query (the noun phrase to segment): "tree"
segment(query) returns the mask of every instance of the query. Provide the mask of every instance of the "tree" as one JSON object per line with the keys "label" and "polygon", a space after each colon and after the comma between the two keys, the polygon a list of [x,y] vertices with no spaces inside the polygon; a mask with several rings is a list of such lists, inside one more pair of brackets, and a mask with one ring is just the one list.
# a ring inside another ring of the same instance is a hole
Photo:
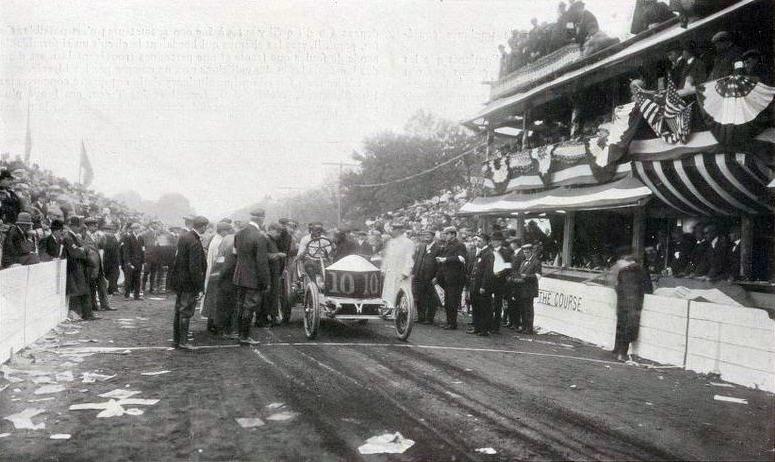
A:
{"label": "tree", "polygon": [[[359,170],[347,173],[343,177],[343,208],[346,218],[354,220],[406,206],[418,200],[427,199],[458,186],[466,186],[478,162],[475,155],[468,155],[442,166],[431,172],[406,181],[395,181],[434,168],[462,154],[475,145],[475,136],[457,124],[436,117],[424,111],[420,111],[409,119],[402,133],[383,132],[365,139],[361,149],[353,153],[352,158],[361,163]],[[362,187],[357,185],[390,183],[379,187]]]}

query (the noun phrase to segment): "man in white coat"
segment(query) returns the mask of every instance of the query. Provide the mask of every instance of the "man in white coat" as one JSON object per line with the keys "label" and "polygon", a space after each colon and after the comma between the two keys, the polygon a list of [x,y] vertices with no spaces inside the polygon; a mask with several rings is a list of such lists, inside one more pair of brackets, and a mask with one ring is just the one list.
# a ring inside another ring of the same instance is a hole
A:
{"label": "man in white coat", "polygon": [[202,317],[208,318],[208,330],[213,331],[215,327],[214,320],[215,312],[210,309],[214,304],[206,306],[204,302],[207,295],[209,281],[212,269],[215,265],[218,254],[219,247],[225,236],[233,232],[232,224],[222,221],[216,224],[216,233],[210,241],[207,251],[207,266],[204,287],[204,292],[200,303],[201,313]]}
{"label": "man in white coat", "polygon": [[381,267],[384,275],[382,298],[388,302],[391,306],[395,305],[397,296],[403,282],[408,281],[404,285],[410,290],[411,285],[408,280],[411,274],[413,263],[413,257],[415,250],[415,244],[406,236],[403,224],[396,224],[391,227],[390,233],[392,237],[387,243],[385,248],[383,260]]}

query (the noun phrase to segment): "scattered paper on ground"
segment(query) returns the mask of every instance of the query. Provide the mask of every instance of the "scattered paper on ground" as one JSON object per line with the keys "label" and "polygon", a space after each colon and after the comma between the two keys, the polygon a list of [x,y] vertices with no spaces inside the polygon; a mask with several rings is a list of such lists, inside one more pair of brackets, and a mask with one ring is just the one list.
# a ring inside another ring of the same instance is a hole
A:
{"label": "scattered paper on ground", "polygon": [[51,434],[49,438],[53,440],[67,440],[71,438],[71,435],[69,434],[65,434],[61,433],[59,434]]}
{"label": "scattered paper on ground", "polygon": [[57,373],[55,377],[57,381],[66,382],[71,382],[75,379],[74,378],[72,371],[68,370],[66,371]]}
{"label": "scattered paper on ground", "polygon": [[710,382],[711,387],[712,386],[730,388],[735,388],[735,386],[731,384],[726,383]]}
{"label": "scattered paper on ground", "polygon": [[54,385],[45,385],[35,390],[34,393],[36,395],[58,393],[65,390],[65,387],[62,385],[56,384]]}
{"label": "scattered paper on ground", "polygon": [[140,391],[129,390],[121,389],[115,389],[115,390],[97,395],[104,398],[109,398],[124,399],[129,398],[142,392]]}
{"label": "scattered paper on ground", "polygon": [[4,438],[9,436],[12,434],[10,433],[0,433],[0,438]]}
{"label": "scattered paper on ground", "polygon": [[731,397],[720,395],[714,395],[714,400],[726,402],[738,403],[739,404],[748,404],[747,400],[745,399]]}
{"label": "scattered paper on ground", "polygon": [[111,379],[115,377],[115,375],[106,375],[97,373],[89,372],[83,372],[82,379],[83,383],[93,383],[98,380],[101,381],[106,381]]}
{"label": "scattered paper on ground", "polygon": [[479,453],[492,455],[498,453],[493,448],[489,447],[484,447],[486,448],[479,448],[475,450],[475,451]]}
{"label": "scattered paper on ground", "polygon": [[3,418],[13,423],[16,429],[26,429],[37,430],[45,428],[45,423],[41,422],[36,424],[32,423],[31,419],[36,416],[45,412],[47,412],[43,409],[31,408],[27,408],[20,412]]}
{"label": "scattered paper on ground", "polygon": [[365,444],[361,445],[358,449],[361,454],[384,454],[382,453],[398,454],[402,453],[414,445],[414,441],[403,437],[400,432],[388,433],[372,437],[366,440]]}
{"label": "scattered paper on ground", "polygon": [[265,407],[269,409],[277,409],[282,407],[283,405],[284,407],[284,403],[280,403],[278,402],[276,403],[272,403],[266,406]]}
{"label": "scattered paper on ground", "polygon": [[52,384],[56,382],[48,376],[37,376],[32,378],[32,382],[36,384]]}
{"label": "scattered paper on ground", "polygon": [[33,399],[28,400],[29,403],[41,402],[53,400],[56,399],[53,397],[45,397],[47,398]]}
{"label": "scattered paper on ground", "polygon": [[235,418],[236,422],[243,428],[252,428],[259,427],[265,425],[264,421],[259,418]]}
{"label": "scattered paper on ground", "polygon": [[267,419],[267,420],[274,421],[284,421],[292,419],[298,415],[298,413],[289,411],[283,411],[285,412],[281,412],[274,414],[270,415]]}
{"label": "scattered paper on ground", "polygon": [[161,370],[163,371],[144,372],[141,373],[141,375],[146,376],[153,376],[160,375],[172,372],[168,370]]}

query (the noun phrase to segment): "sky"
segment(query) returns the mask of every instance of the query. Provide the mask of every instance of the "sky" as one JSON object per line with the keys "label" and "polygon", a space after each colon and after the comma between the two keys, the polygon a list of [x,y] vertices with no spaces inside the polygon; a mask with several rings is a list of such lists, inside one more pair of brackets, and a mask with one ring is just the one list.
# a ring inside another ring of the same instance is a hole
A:
{"label": "sky", "polygon": [[[76,178],[82,139],[95,171],[94,189],[110,195],[132,189],[151,201],[168,192],[184,193],[198,212],[214,218],[268,196],[279,197],[329,181],[334,171],[321,163],[347,161],[365,137],[386,130],[400,130],[411,115],[422,109],[451,120],[460,120],[478,110],[488,97],[488,86],[481,84],[497,74],[497,45],[506,41],[512,28],[529,29],[531,17],[550,22],[555,19],[557,0],[492,0],[228,1],[87,1],[0,1],[0,152],[23,154],[28,103],[32,136],[32,161],[72,180]],[[625,38],[635,0],[586,0],[587,8],[596,14],[604,32]]]}

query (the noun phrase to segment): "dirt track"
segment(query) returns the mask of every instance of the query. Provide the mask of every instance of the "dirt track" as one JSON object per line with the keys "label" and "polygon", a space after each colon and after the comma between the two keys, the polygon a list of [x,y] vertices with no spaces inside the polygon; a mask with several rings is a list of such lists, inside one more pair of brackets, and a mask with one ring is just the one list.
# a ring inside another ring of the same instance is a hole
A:
{"label": "dirt track", "polygon": [[[318,340],[308,343],[298,320],[289,326],[255,330],[254,337],[263,343],[255,348],[235,347],[204,332],[204,321],[194,323],[194,344],[221,346],[190,352],[169,350],[173,299],[138,302],[113,301],[119,312],[102,313],[105,319],[90,323],[65,323],[55,337],[20,355],[12,366],[23,382],[1,381],[0,418],[33,406],[47,411],[31,420],[47,424],[43,430],[16,430],[11,422],[0,419],[0,433],[12,433],[0,440],[0,459],[5,460],[453,460],[672,460],[676,459],[773,460],[773,395],[736,386],[732,389],[708,385],[713,379],[675,369],[652,369],[613,362],[605,351],[557,335],[521,336],[509,331],[500,336],[481,338],[428,326],[416,326],[408,344],[395,340],[390,323],[374,322],[360,326],[324,322]],[[160,399],[157,405],[139,406],[144,414],[97,419],[98,410],[70,411],[70,404],[108,401],[96,395],[118,389],[141,391],[133,398]],[[398,431],[416,443],[403,454],[361,455],[357,448],[373,435]],[[66,390],[48,395],[37,395],[29,370],[53,373],[71,370],[76,381],[58,381]],[[80,362],[65,353],[88,347],[162,347],[88,355]],[[80,378],[84,370],[117,376],[108,380],[83,384]],[[234,420],[243,417],[261,417],[264,426],[244,430]],[[714,393],[748,399],[748,405],[713,401]],[[290,412],[290,420],[276,421],[267,418],[279,412]],[[53,433],[71,433],[70,440],[48,440]],[[494,447],[496,455],[479,454],[477,448]],[[163,370],[171,372],[147,377],[140,373]],[[283,403],[282,407],[270,410],[271,403]],[[27,402],[52,396],[54,400]]]}

